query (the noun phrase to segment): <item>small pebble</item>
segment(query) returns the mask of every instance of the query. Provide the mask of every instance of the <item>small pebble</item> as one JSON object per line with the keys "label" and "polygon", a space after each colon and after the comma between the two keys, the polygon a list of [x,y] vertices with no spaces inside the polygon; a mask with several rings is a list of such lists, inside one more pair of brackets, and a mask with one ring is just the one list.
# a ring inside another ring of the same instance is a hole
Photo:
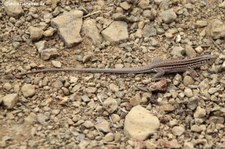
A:
{"label": "small pebble", "polygon": [[32,97],[35,93],[35,86],[31,84],[24,84],[21,88],[22,93],[24,97]]}
{"label": "small pebble", "polygon": [[52,60],[51,62],[53,66],[57,68],[61,68],[62,65],[60,61],[58,61]]}
{"label": "small pebble", "polygon": [[184,93],[187,97],[193,97],[193,93],[191,89],[189,88],[185,88]]}
{"label": "small pebble", "polygon": [[205,109],[204,109],[199,106],[198,106],[194,114],[194,117],[197,118],[201,118],[205,117],[206,113]]}

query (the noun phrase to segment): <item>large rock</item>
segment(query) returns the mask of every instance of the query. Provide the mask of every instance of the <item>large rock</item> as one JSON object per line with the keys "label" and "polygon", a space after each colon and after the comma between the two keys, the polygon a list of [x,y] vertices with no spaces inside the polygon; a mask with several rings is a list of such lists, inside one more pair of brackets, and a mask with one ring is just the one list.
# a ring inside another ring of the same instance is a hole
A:
{"label": "large rock", "polygon": [[133,107],[129,113],[127,115],[125,119],[124,130],[126,134],[134,139],[140,140],[144,140],[150,135],[154,133],[159,127],[160,123],[157,117],[153,116],[149,111],[139,105],[134,107]]}
{"label": "large rock", "polygon": [[214,39],[225,38],[225,23],[220,20],[216,19],[215,19],[211,21],[210,22],[210,23],[207,28],[206,31],[207,35],[213,38]]}
{"label": "large rock", "polygon": [[26,84],[22,86],[21,91],[25,98],[26,97],[32,97],[35,93],[35,86],[30,84]]}
{"label": "large rock", "polygon": [[87,37],[88,37],[92,40],[95,45],[97,45],[101,44],[102,40],[102,38],[97,27],[96,22],[94,19],[90,19],[85,21],[84,20],[83,29],[83,30]]}
{"label": "large rock", "polygon": [[75,44],[79,43],[83,40],[82,39],[80,35],[80,32],[82,24],[82,22],[83,12],[79,10],[73,10],[69,12],[67,12],[55,18],[51,21],[51,24],[57,28],[59,33],[59,34],[64,41],[67,47],[71,47]]}
{"label": "large rock", "polygon": [[112,42],[123,40],[128,38],[128,36],[127,23],[122,21],[114,21],[109,27],[102,31],[102,34],[105,39]]}
{"label": "large rock", "polygon": [[43,30],[40,28],[31,26],[29,27],[30,37],[32,41],[36,41],[42,38],[43,34]]}
{"label": "large rock", "polygon": [[177,16],[175,12],[171,9],[167,10],[166,10],[160,13],[160,16],[165,23],[171,23],[176,20]]}
{"label": "large rock", "polygon": [[8,16],[12,17],[16,17],[17,18],[22,15],[24,11],[23,10],[21,6],[17,0],[8,0],[3,3],[4,4],[4,8]]}
{"label": "large rock", "polygon": [[18,100],[18,96],[15,92],[15,94],[9,94],[3,97],[2,99],[3,103],[6,107],[6,108],[11,109],[14,107]]}

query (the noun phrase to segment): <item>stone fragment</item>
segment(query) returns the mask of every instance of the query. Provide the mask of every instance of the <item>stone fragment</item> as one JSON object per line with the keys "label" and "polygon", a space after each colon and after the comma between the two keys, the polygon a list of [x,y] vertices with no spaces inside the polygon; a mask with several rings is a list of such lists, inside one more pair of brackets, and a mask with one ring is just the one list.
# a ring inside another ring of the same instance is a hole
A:
{"label": "stone fragment", "polygon": [[171,112],[175,110],[175,108],[172,104],[166,103],[168,104],[164,104],[160,106],[160,109],[165,112]]}
{"label": "stone fragment", "polygon": [[189,88],[185,88],[184,93],[187,97],[193,97],[193,93],[191,89]]}
{"label": "stone fragment", "polygon": [[[6,13],[8,16],[17,18],[21,16],[24,12],[19,2],[20,1],[14,0],[6,0],[8,1],[4,1],[4,8],[6,12]],[[1,2],[0,4],[1,6]]]}
{"label": "stone fragment", "polygon": [[194,82],[193,78],[189,76],[185,76],[183,80],[183,82],[185,86],[192,85]]}
{"label": "stone fragment", "polygon": [[49,28],[49,29],[43,32],[43,35],[46,37],[51,37],[56,31],[57,30],[53,28]]}
{"label": "stone fragment", "polygon": [[109,122],[104,119],[105,118],[99,117],[98,116],[97,121],[95,125],[96,128],[101,131],[106,133],[109,132],[110,132],[110,127]]}
{"label": "stone fragment", "polygon": [[199,133],[199,132],[203,131],[203,128],[200,126],[196,125],[192,125],[191,127],[191,131]]}
{"label": "stone fragment", "polygon": [[225,8],[225,1],[223,1],[223,2],[219,4],[220,9],[221,8]]}
{"label": "stone fragment", "polygon": [[194,143],[190,142],[185,142],[184,145],[184,149],[194,149]]}
{"label": "stone fragment", "polygon": [[196,57],[196,55],[197,55],[195,51],[192,47],[193,46],[187,45],[185,47],[185,52],[187,56],[191,58]]}
{"label": "stone fragment", "polygon": [[32,97],[35,93],[35,86],[30,84],[26,84],[22,86],[21,91],[24,97]]}
{"label": "stone fragment", "polygon": [[173,127],[172,131],[174,135],[179,136],[183,134],[185,130],[183,126],[177,126]]}
{"label": "stone fragment", "polygon": [[97,45],[101,44],[102,40],[102,38],[97,27],[96,21],[93,19],[88,19],[90,20],[85,20],[82,28],[85,35],[91,39],[95,45]]}
{"label": "stone fragment", "polygon": [[82,101],[87,102],[91,101],[90,100],[90,98],[86,95],[82,95],[84,96],[81,96]]}
{"label": "stone fragment", "polygon": [[128,26],[126,22],[120,21],[114,21],[111,25],[104,30],[103,29],[102,34],[104,38],[105,39],[111,42],[114,42],[124,40],[128,38],[128,32],[127,28]]}
{"label": "stone fragment", "polygon": [[113,133],[109,133],[105,135],[103,139],[105,142],[112,142],[114,139],[114,134]]}
{"label": "stone fragment", "polygon": [[12,87],[12,85],[8,82],[4,84],[3,87],[5,90],[9,91]]}
{"label": "stone fragment", "polygon": [[30,37],[32,41],[36,41],[42,38],[43,34],[43,30],[40,28],[31,26],[29,27]]}
{"label": "stone fragment", "polygon": [[14,94],[7,94],[6,96],[2,97],[2,101],[4,105],[5,105],[7,109],[12,109],[16,104],[18,100],[18,96],[15,92]]}
{"label": "stone fragment", "polygon": [[131,6],[128,2],[124,1],[125,2],[120,3],[120,7],[124,9],[124,10],[128,10],[132,7]]}
{"label": "stone fragment", "polygon": [[118,104],[116,100],[112,98],[107,98],[109,99],[106,99],[103,103],[104,108],[110,113],[112,113],[116,111],[118,107]]}
{"label": "stone fragment", "polygon": [[184,57],[182,56],[184,52],[185,54],[184,48],[182,47],[177,46],[173,47],[173,48],[171,52],[171,53],[173,56],[174,57]]}
{"label": "stone fragment", "polygon": [[94,127],[94,123],[88,120],[86,121],[82,124],[85,128],[91,129],[90,128]]}
{"label": "stone fragment", "polygon": [[215,20],[210,21],[210,23],[207,28],[206,30],[206,34],[209,36],[210,36],[214,39],[225,38],[225,25],[223,21],[222,23],[222,21],[218,19],[213,19]]}
{"label": "stone fragment", "polygon": [[114,92],[118,92],[119,91],[119,87],[116,85],[112,83],[109,85],[110,90],[112,90]]}
{"label": "stone fragment", "polygon": [[194,114],[194,117],[197,118],[201,118],[205,117],[206,113],[205,109],[204,109],[199,106],[198,106]]}
{"label": "stone fragment", "polygon": [[203,27],[207,26],[208,24],[208,22],[203,20],[199,20],[197,21],[196,21],[195,25],[200,28]]}
{"label": "stone fragment", "polygon": [[149,37],[156,36],[157,35],[157,31],[153,24],[146,24],[143,29],[143,36],[145,37]]}
{"label": "stone fragment", "polygon": [[53,66],[57,68],[61,68],[62,65],[60,61],[52,60],[51,62]]}
{"label": "stone fragment", "polygon": [[140,140],[144,140],[150,135],[155,132],[159,127],[160,123],[157,117],[153,116],[149,111],[139,105],[134,107],[133,107],[129,113],[127,115],[125,119],[124,130],[126,134],[134,139]]}
{"label": "stone fragment", "polygon": [[52,26],[55,26],[58,30],[58,32],[60,36],[64,41],[67,47],[71,47],[76,44],[81,42],[82,40],[81,35],[80,37],[80,32],[82,24],[82,22],[83,12],[79,10],[73,10],[69,12],[66,12],[63,14],[55,18],[51,21]]}
{"label": "stone fragment", "polygon": [[175,12],[171,9],[167,10],[166,10],[160,13],[160,16],[164,22],[169,24],[170,23],[171,23],[176,20],[177,16]]}
{"label": "stone fragment", "polygon": [[49,59],[57,57],[59,55],[58,50],[59,49],[53,48],[50,48],[42,50],[40,54],[41,54],[41,58],[44,60],[49,60]]}
{"label": "stone fragment", "polygon": [[43,125],[47,125],[47,121],[49,120],[49,116],[45,116],[47,115],[41,113],[37,114],[37,118],[36,116],[37,119],[37,123],[38,122]]}
{"label": "stone fragment", "polygon": [[149,7],[149,0],[139,0],[141,1],[137,1],[139,2],[138,5],[140,8],[145,9]]}
{"label": "stone fragment", "polygon": [[46,41],[45,40],[41,40],[43,41],[36,42],[35,45],[39,53],[40,53],[45,49],[45,45]]}

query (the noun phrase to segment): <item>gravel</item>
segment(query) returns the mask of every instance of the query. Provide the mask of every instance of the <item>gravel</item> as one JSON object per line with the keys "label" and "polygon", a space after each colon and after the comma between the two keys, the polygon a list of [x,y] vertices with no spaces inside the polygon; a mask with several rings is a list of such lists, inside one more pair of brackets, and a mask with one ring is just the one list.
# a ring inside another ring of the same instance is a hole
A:
{"label": "gravel", "polygon": [[[225,58],[224,54],[225,40],[225,23],[224,19],[225,9],[225,2],[213,1],[206,1],[144,0],[113,1],[105,0],[65,1],[52,0],[35,4],[28,1],[22,5],[8,5],[4,3],[0,9],[0,104],[0,148],[146,148],[150,149],[163,148],[224,148],[225,144],[224,121],[225,114],[224,110],[225,100]],[[218,56],[213,64],[206,65],[194,70],[164,76],[158,80],[152,80],[153,74],[126,74],[80,73],[64,72],[31,74],[26,76],[18,77],[19,73],[38,69],[59,67],[63,68],[68,67],[112,68],[135,67],[146,65],[154,61],[173,59],[184,59],[201,55],[208,53]],[[14,4],[16,0],[9,0]]]}

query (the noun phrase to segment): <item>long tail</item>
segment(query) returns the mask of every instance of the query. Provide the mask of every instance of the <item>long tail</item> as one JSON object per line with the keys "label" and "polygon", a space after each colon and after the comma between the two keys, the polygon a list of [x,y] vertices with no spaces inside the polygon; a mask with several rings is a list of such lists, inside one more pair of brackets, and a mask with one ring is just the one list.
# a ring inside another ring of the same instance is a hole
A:
{"label": "long tail", "polygon": [[153,72],[153,70],[149,67],[145,66],[147,67],[128,68],[118,68],[120,69],[114,68],[116,69],[110,68],[101,69],[95,68],[54,68],[44,69],[36,70],[28,72],[22,73],[19,75],[24,75],[37,73],[48,72],[58,72],[62,71],[69,72],[76,72],[93,73],[121,73],[119,74],[128,73],[133,73],[137,74],[138,73],[142,73]]}

